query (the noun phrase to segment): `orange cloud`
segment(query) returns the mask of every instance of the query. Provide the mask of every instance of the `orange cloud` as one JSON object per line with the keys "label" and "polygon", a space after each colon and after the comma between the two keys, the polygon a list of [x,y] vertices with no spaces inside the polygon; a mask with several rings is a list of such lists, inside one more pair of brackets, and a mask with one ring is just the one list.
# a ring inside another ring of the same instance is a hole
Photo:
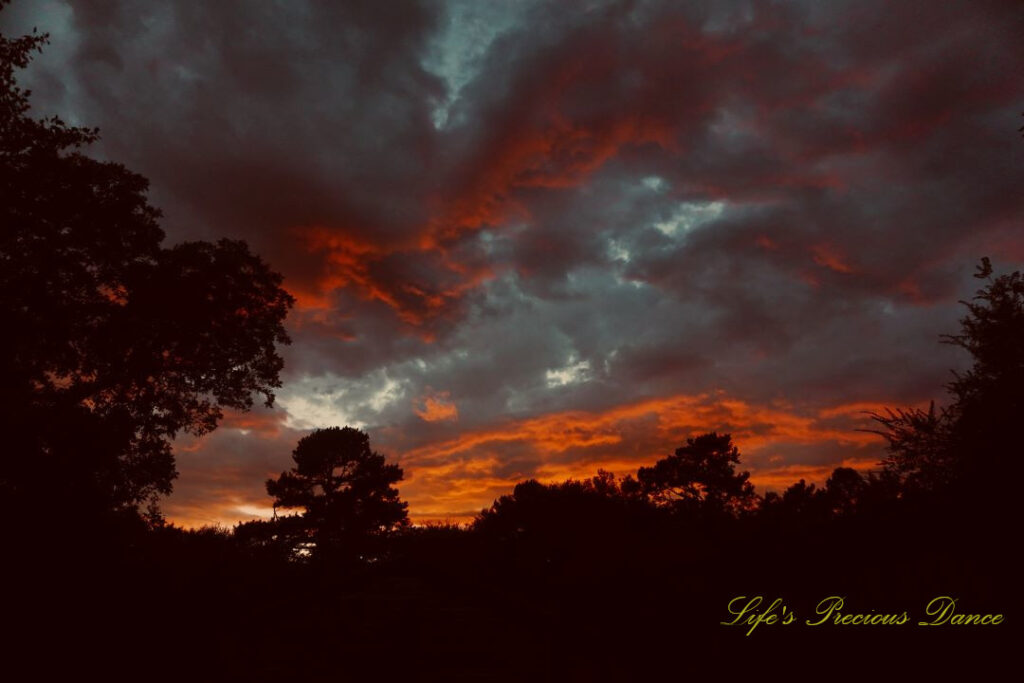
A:
{"label": "orange cloud", "polygon": [[[855,430],[866,420],[861,410],[882,407],[873,403],[856,403],[802,411],[780,402],[761,406],[716,392],[691,395],[678,395],[627,404],[596,412],[568,411],[513,421],[502,425],[463,432],[453,438],[426,444],[405,453],[401,460],[408,477],[401,490],[412,509],[426,518],[438,519],[488,507],[495,498],[510,492],[516,483],[532,477],[547,482],[591,477],[601,468],[622,476],[671,453],[689,436],[708,431],[730,432],[742,453],[742,468],[752,471],[752,482],[766,490],[784,488],[800,478],[822,483],[837,465],[863,470],[876,466],[880,457],[854,457],[830,464],[782,464],[774,451],[784,445],[817,445],[856,451],[879,443],[877,436]],[[521,467],[513,467],[500,450],[512,444],[528,456]]]}
{"label": "orange cloud", "polygon": [[257,432],[260,436],[273,437],[279,434],[287,414],[281,409],[271,409],[257,408],[251,411],[245,412],[230,409],[225,411],[223,419],[220,425],[220,429],[233,429]]}
{"label": "orange cloud", "polygon": [[465,232],[500,223],[517,214],[525,214],[526,210],[510,198],[511,191],[518,187],[564,188],[578,185],[628,144],[655,143],[667,148],[673,144],[671,128],[647,117],[633,116],[588,127],[572,122],[559,112],[553,103],[557,96],[547,91],[544,96],[552,103],[547,106],[541,126],[520,125],[497,135],[487,148],[470,179],[445,205],[428,227],[421,239],[421,248],[434,248]]}
{"label": "orange cloud", "polygon": [[218,526],[230,528],[241,522],[260,519],[270,519],[273,513],[269,498],[252,499],[231,491],[224,491],[222,496],[214,500],[203,500],[183,503],[170,499],[161,505],[169,522],[184,528],[199,528],[207,526]]}
{"label": "orange cloud", "polygon": [[519,441],[529,443],[539,452],[549,454],[573,449],[620,443],[630,422],[649,417],[655,420],[655,437],[674,437],[682,433],[713,430],[730,431],[737,441],[744,441],[748,448],[757,449],[776,441],[807,443],[825,440],[846,444],[864,444],[872,439],[869,435],[817,425],[819,415],[802,415],[769,406],[758,406],[717,393],[694,395],[680,395],[619,406],[600,413],[573,411],[550,414],[511,423],[498,427],[467,432],[447,441],[420,447],[406,454],[405,461],[416,464],[435,462],[490,443]]}
{"label": "orange cloud", "polygon": [[839,462],[826,465],[788,465],[769,469],[755,470],[751,472],[750,481],[762,492],[784,490],[802,478],[809,483],[820,485],[826,481],[836,467],[847,467],[862,472],[877,470],[879,466],[879,458],[846,458]]}
{"label": "orange cloud", "polygon": [[420,397],[414,401],[414,411],[423,421],[431,422],[457,420],[458,412],[456,405],[448,400],[449,392],[438,392]]}
{"label": "orange cloud", "polygon": [[[377,244],[354,238],[343,228],[330,228],[322,226],[303,226],[294,229],[310,252],[324,254],[323,272],[313,286],[297,287],[295,293],[298,309],[305,315],[302,319],[317,322],[330,307],[329,294],[336,290],[348,288],[365,301],[379,301],[391,308],[402,321],[413,327],[420,327],[430,320],[442,315],[468,292],[495,275],[488,265],[460,263],[438,245],[420,243],[417,238],[392,244]],[[433,274],[432,282],[414,282],[402,274],[386,269],[383,274],[380,267],[389,259],[399,259],[427,259]],[[433,340],[429,332],[422,332],[424,339]]]}

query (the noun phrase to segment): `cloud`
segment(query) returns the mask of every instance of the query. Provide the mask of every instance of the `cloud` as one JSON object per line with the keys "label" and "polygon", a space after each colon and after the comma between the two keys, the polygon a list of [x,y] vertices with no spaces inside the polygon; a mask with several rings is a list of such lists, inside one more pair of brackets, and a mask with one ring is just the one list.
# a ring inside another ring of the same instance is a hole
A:
{"label": "cloud", "polygon": [[448,401],[449,392],[433,392],[428,388],[428,394],[418,398],[415,402],[414,412],[424,421],[431,422],[458,420],[458,410],[455,404]]}
{"label": "cloud", "polygon": [[742,451],[743,469],[749,469],[760,492],[782,489],[801,478],[822,483],[836,466],[850,466],[862,470],[878,468],[880,438],[859,430],[872,424],[864,411],[879,409],[879,405],[866,403],[835,406],[814,410],[777,402],[765,405],[752,404],[718,392],[709,394],[669,396],[610,407],[604,410],[563,412],[516,420],[481,429],[460,431],[453,438],[431,442],[404,452],[400,461],[410,476],[401,491],[422,515],[443,518],[448,512],[478,510],[525,478],[553,481],[591,476],[600,468],[623,476],[670,454],[691,435],[711,431],[730,433]]}
{"label": "cloud", "polygon": [[[644,464],[693,430],[721,423],[741,434],[756,482],[825,471],[831,464],[871,462],[881,447],[841,437],[821,411],[855,404],[915,404],[940,395],[951,368],[963,368],[967,359],[937,339],[957,329],[961,300],[974,292],[973,264],[985,254],[1006,270],[1023,265],[1021,171],[1018,6],[1011,2],[678,3],[598,1],[570,11],[558,2],[496,4],[457,2],[239,4],[167,2],[16,3],[1,14],[4,30],[49,29],[53,44],[24,75],[37,111],[100,127],[103,140],[94,151],[148,176],[170,240],[243,237],[283,274],[297,298],[276,427],[224,427],[200,447],[206,461],[179,450],[181,477],[172,501],[223,512],[259,507],[265,465],[283,466],[298,434],[339,423],[362,425],[410,477],[403,489],[417,515],[471,512],[524,476],[580,476],[602,463]],[[760,462],[771,443],[779,462]]]}

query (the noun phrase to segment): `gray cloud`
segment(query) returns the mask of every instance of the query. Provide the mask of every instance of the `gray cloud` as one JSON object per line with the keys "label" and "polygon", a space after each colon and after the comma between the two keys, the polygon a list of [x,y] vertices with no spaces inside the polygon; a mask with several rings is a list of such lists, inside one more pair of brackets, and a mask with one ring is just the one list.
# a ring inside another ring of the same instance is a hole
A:
{"label": "gray cloud", "polygon": [[[812,419],[817,441],[776,432],[765,446],[751,430],[752,457],[761,471],[870,459],[871,447],[825,434],[822,411],[845,404],[914,403],[941,395],[943,382],[967,359],[937,338],[957,328],[958,303],[973,292],[972,263],[989,254],[1002,269],[1024,264],[1020,188],[1024,146],[1015,138],[1021,110],[1024,10],[1016,3],[711,3],[599,2],[572,11],[561,3],[292,3],[280,5],[54,1],[16,4],[2,13],[5,33],[37,26],[53,33],[52,45],[26,73],[37,110],[102,128],[103,140],[95,151],[148,176],[170,240],[242,236],[283,274],[302,304],[293,315],[280,422],[273,433],[227,428],[178,456],[182,477],[172,503],[195,509],[231,489],[255,500],[268,465],[280,466],[303,431],[340,420],[362,425],[390,456],[410,459],[414,509],[481,505],[508,479],[625,459],[640,465],[705,423],[617,417],[627,405],[718,392],[769,415],[784,400],[789,415]],[[533,421],[559,414],[607,417],[621,439],[553,451],[540,446]],[[424,456],[425,450],[468,435],[501,432],[504,440],[478,438],[471,454]],[[451,405],[458,415],[429,422],[421,414],[428,395]],[[212,483],[230,471],[232,485]],[[463,493],[445,495],[445,481]]]}

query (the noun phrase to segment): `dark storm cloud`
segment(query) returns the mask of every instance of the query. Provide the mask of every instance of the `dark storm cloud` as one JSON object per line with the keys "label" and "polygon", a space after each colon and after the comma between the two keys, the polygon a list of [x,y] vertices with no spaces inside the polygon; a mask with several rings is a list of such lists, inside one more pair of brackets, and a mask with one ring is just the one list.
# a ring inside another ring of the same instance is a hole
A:
{"label": "dark storm cloud", "polygon": [[[363,425],[385,452],[406,462],[410,501],[422,514],[474,510],[522,477],[586,474],[604,463],[623,471],[663,454],[696,429],[733,430],[763,485],[822,476],[830,463],[866,466],[881,450],[846,433],[865,422],[861,408],[941,397],[941,386],[966,359],[937,338],[957,329],[958,300],[973,293],[972,264],[987,254],[1003,269],[1023,263],[1020,186],[1024,147],[1015,136],[1024,102],[1024,8],[1013,2],[905,3],[597,2],[578,8],[550,2],[493,4],[455,1],[414,3],[16,3],[3,21],[53,31],[53,46],[28,73],[38,109],[103,129],[102,153],[149,177],[171,239],[243,236],[279,270],[299,298],[276,432],[227,428],[182,457],[178,500],[194,508],[230,489],[241,500],[259,500],[266,466],[281,466],[303,429],[345,422]],[[233,484],[212,484],[231,471]]]}
{"label": "dark storm cloud", "polygon": [[[314,290],[326,267],[320,254],[309,254],[300,226],[338,226],[350,241],[385,246],[403,243],[426,216],[425,194],[434,157],[430,102],[444,93],[442,82],[419,66],[419,56],[436,21],[433,12],[416,3],[296,3],[254,6],[247,3],[193,3],[77,2],[65,9],[62,30],[76,46],[66,60],[39,74],[36,104],[41,110],[56,99],[57,109],[102,126],[102,151],[152,179],[155,201],[166,210],[165,226],[174,239],[227,235],[244,237],[283,270],[299,291]],[[33,17],[45,30],[50,16]],[[71,82],[73,87],[51,88],[48,84]]]}

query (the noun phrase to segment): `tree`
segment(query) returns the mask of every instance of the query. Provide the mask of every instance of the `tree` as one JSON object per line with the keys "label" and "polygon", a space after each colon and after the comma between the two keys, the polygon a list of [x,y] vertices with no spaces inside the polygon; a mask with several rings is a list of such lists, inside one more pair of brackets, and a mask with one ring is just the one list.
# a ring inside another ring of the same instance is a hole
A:
{"label": "tree", "polygon": [[317,430],[300,440],[293,452],[294,467],[266,483],[267,493],[274,498],[274,508],[303,509],[302,513],[278,519],[277,527],[303,543],[312,543],[314,553],[322,557],[332,556],[357,557],[374,549],[377,541],[394,531],[408,525],[407,504],[399,499],[399,492],[392,486],[403,479],[403,471],[398,465],[386,463],[383,456],[371,450],[368,436],[358,429],[333,427]]}
{"label": "tree", "polygon": [[836,516],[849,516],[854,514],[857,510],[867,486],[865,479],[854,469],[847,467],[836,467],[826,482],[824,490],[824,497],[830,513]]}
{"label": "tree", "polygon": [[674,454],[658,461],[653,467],[643,467],[638,470],[637,481],[642,492],[655,503],[682,511],[716,514],[723,513],[733,515],[752,508],[757,500],[748,472],[737,473],[734,466],[739,463],[739,450],[732,444],[730,435],[713,432],[687,439],[687,445],[677,449]]}
{"label": "tree", "polygon": [[165,248],[157,210],[146,202],[147,180],[118,164],[93,160],[79,151],[97,139],[97,130],[68,126],[56,117],[38,120],[29,117],[29,92],[17,87],[15,74],[47,40],[45,34],[11,39],[0,35],[0,300],[5,331],[0,340],[0,401],[6,445],[0,465],[0,501],[14,510],[56,506],[78,511],[136,510],[139,505],[169,491],[176,475],[170,442],[180,431],[201,434],[214,429],[226,408],[249,410],[256,394],[271,406],[283,363],[275,347],[290,341],[282,324],[294,300],[281,286],[282,279],[240,241],[188,242]]}
{"label": "tree", "polygon": [[491,548],[493,565],[506,571],[516,580],[531,578],[559,582],[578,588],[580,580],[610,581],[637,561],[636,552],[641,535],[636,530],[652,531],[661,515],[645,500],[625,497],[618,482],[612,473],[600,469],[593,478],[545,484],[533,479],[518,483],[511,494],[501,496],[477,516],[472,527],[475,536],[485,540],[485,547]]}
{"label": "tree", "polygon": [[808,521],[825,519],[829,510],[824,491],[813,484],[808,484],[803,478],[799,481],[789,486],[781,495],[774,492],[769,492],[764,495],[761,505],[761,511],[775,518],[783,519],[789,524],[794,524],[800,521]]}
{"label": "tree", "polygon": [[947,408],[937,409],[933,400],[927,410],[916,408],[886,409],[885,414],[872,413],[872,417],[885,428],[880,430],[867,430],[885,437],[888,442],[889,455],[883,462],[884,471],[897,478],[904,493],[911,496],[944,490],[952,483],[956,475],[951,444],[954,424],[953,413]]}
{"label": "tree", "polygon": [[952,496],[962,505],[987,507],[998,505],[1017,510],[1016,491],[1024,471],[1024,463],[1019,454],[1019,429],[1024,410],[1024,278],[1019,271],[993,278],[993,269],[988,258],[983,258],[974,277],[988,282],[971,301],[960,301],[967,309],[958,335],[943,335],[942,341],[965,349],[973,359],[973,366],[962,374],[954,373],[954,380],[946,386],[952,400],[949,405],[937,412],[933,403],[928,411],[916,409],[893,411],[872,416],[883,428],[874,431],[887,439],[889,454],[884,463],[887,471],[899,477],[908,492]]}
{"label": "tree", "polygon": [[543,538],[551,545],[565,545],[587,535],[592,535],[594,530],[606,532],[619,523],[625,514],[627,502],[613,474],[600,469],[595,477],[584,480],[569,479],[558,483],[545,484],[533,479],[518,483],[511,494],[496,499],[490,507],[482,510],[473,523],[474,530],[496,537],[507,539],[524,537]]}

